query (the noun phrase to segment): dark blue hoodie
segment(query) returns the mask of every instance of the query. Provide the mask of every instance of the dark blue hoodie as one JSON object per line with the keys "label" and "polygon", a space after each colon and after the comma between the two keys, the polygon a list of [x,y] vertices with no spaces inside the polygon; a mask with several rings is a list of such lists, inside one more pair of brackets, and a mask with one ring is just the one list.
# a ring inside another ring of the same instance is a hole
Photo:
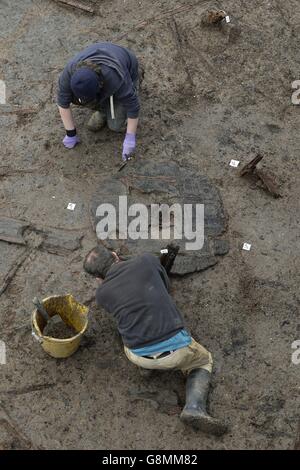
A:
{"label": "dark blue hoodie", "polygon": [[133,52],[126,48],[106,42],[93,44],[74,56],[67,64],[59,78],[57,104],[63,108],[69,108],[70,104],[76,101],[71,89],[70,83],[72,75],[76,70],[79,62],[87,60],[93,62],[101,67],[101,72],[104,80],[104,84],[99,96],[99,104],[105,108],[111,95],[115,100],[123,105],[127,112],[127,117],[133,119],[138,117],[140,107],[139,100],[135,87],[138,79],[138,62]]}

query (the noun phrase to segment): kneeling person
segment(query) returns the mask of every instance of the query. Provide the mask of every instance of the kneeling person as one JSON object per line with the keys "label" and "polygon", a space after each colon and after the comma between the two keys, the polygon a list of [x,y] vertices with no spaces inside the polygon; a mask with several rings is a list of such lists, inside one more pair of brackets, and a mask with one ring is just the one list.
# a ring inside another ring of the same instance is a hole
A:
{"label": "kneeling person", "polygon": [[138,62],[133,52],[126,48],[110,43],[103,42],[91,45],[76,55],[68,62],[59,78],[57,103],[66,132],[63,142],[66,148],[73,148],[79,141],[72,112],[70,107],[71,103],[91,108],[95,110],[87,126],[92,130],[98,130],[106,123],[111,130],[121,131],[127,120],[127,130],[123,144],[122,159],[126,160],[134,152],[136,144],[136,135],[140,105],[137,90],[139,77]]}
{"label": "kneeling person", "polygon": [[166,370],[178,369],[187,375],[186,394],[186,404],[181,414],[182,421],[208,433],[220,435],[226,432],[226,426],[209,415],[206,410],[212,367],[212,359],[211,354],[191,337],[184,324],[182,316],[169,293],[170,282],[167,273],[157,257],[150,254],[141,255],[126,261],[122,261],[115,252],[111,252],[100,244],[88,254],[84,263],[84,269],[90,274],[98,278],[100,285],[96,292],[96,303],[101,306],[115,318],[119,332],[123,340],[125,354],[130,361],[142,368]]}

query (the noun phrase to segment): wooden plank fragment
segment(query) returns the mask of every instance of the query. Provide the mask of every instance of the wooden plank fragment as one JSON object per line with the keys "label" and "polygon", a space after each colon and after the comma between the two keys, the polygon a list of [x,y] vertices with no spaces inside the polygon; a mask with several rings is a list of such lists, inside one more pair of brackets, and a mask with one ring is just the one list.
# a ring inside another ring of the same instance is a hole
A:
{"label": "wooden plank fragment", "polygon": [[283,197],[277,187],[277,185],[274,179],[266,170],[258,169],[257,166],[259,162],[263,159],[264,156],[258,155],[247,164],[242,167],[239,173],[241,177],[248,175],[253,175],[257,177],[263,184],[265,189],[275,198]]}
{"label": "wooden plank fragment", "polygon": [[35,114],[39,111],[38,107],[30,108],[23,108],[19,106],[3,105],[2,105],[0,109],[0,114],[4,114],[4,115],[8,114],[25,115],[31,114]]}
{"label": "wooden plank fragment", "polygon": [[78,9],[91,14],[94,14],[95,12],[94,8],[86,4],[76,0],[54,0],[58,3],[66,5],[76,9]]}
{"label": "wooden plank fragment", "polygon": [[23,237],[24,230],[30,226],[30,224],[26,222],[17,220],[11,218],[5,217],[0,217],[0,240],[15,244],[26,245],[26,241]]}
{"label": "wooden plank fragment", "polygon": [[278,198],[282,197],[281,193],[279,191],[275,182],[271,176],[269,175],[264,171],[260,169],[255,169],[255,173],[263,183],[266,188],[269,192],[274,198]]}
{"label": "wooden plank fragment", "polygon": [[67,231],[60,229],[54,229],[50,230],[41,232],[43,236],[44,240],[40,246],[40,248],[45,250],[50,253],[63,256],[64,255],[68,255],[69,253],[81,248],[81,240],[84,236],[76,236],[72,233],[68,233]]}
{"label": "wooden plank fragment", "polygon": [[240,172],[240,176],[244,176],[245,175],[253,172],[257,165],[263,158],[263,156],[259,155],[258,155],[247,164],[241,168]]}

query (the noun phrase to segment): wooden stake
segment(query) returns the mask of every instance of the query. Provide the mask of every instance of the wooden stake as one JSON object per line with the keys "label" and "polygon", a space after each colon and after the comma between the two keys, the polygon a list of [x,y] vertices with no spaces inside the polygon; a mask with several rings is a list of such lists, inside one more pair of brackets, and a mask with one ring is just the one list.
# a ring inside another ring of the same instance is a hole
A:
{"label": "wooden stake", "polygon": [[26,250],[22,253],[24,254],[21,257],[12,268],[6,276],[1,287],[0,288],[0,296],[4,293],[14,278],[18,271],[27,259],[31,253],[31,251]]}

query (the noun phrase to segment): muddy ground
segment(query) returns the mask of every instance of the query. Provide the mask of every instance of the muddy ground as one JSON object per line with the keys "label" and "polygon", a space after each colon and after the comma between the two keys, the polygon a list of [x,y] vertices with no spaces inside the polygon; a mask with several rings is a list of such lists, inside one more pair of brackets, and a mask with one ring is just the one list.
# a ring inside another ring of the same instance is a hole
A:
{"label": "muddy ground", "polygon": [[[299,107],[291,105],[292,81],[300,78],[299,37],[300,12],[298,0],[260,0],[225,0],[221,2],[189,1],[104,0],[94,2],[96,14],[92,16],[60,6],[52,0],[0,0],[0,78],[6,81],[8,107],[0,111],[1,134],[0,215],[20,219],[41,228],[60,228],[81,238],[81,248],[59,255],[34,247],[39,245],[31,239],[29,252],[22,246],[1,242],[1,272],[25,258],[1,298],[0,337],[7,347],[7,365],[0,365],[1,448],[94,449],[292,449],[295,445],[299,416],[299,367],[291,362],[291,343],[300,338],[299,310]],[[172,160],[209,176],[221,192],[228,217],[229,254],[210,270],[172,281],[175,298],[195,336],[213,353],[215,364],[211,402],[212,414],[230,420],[231,431],[219,440],[185,428],[178,417],[184,397],[184,383],[180,373],[162,373],[151,379],[141,378],[136,368],[125,360],[112,320],[92,302],[96,285],[82,270],[82,259],[96,241],[90,222],[88,209],[91,196],[104,178],[116,171],[123,137],[105,130],[98,134],[91,134],[84,125],[90,111],[75,111],[82,144],[69,152],[60,144],[64,134],[55,103],[55,89],[57,78],[67,59],[83,47],[99,40],[113,41],[132,48],[144,64],[146,73],[141,93],[142,111],[138,139],[138,152],[141,159]],[[90,325],[81,348],[68,360],[56,360],[46,355],[30,334],[31,298],[69,292],[90,307]],[[229,166],[231,158],[246,163],[259,152],[265,155],[264,166],[276,173],[284,198],[274,199],[256,184],[237,177],[237,170]],[[241,28],[241,35],[229,35],[215,28],[201,26],[201,11],[215,3],[235,17]],[[10,107],[17,106],[33,110],[26,114],[14,113]],[[162,407],[150,398],[163,389]],[[244,241],[253,244],[250,252],[240,250]],[[69,201],[77,204],[74,212],[65,209]]]}

